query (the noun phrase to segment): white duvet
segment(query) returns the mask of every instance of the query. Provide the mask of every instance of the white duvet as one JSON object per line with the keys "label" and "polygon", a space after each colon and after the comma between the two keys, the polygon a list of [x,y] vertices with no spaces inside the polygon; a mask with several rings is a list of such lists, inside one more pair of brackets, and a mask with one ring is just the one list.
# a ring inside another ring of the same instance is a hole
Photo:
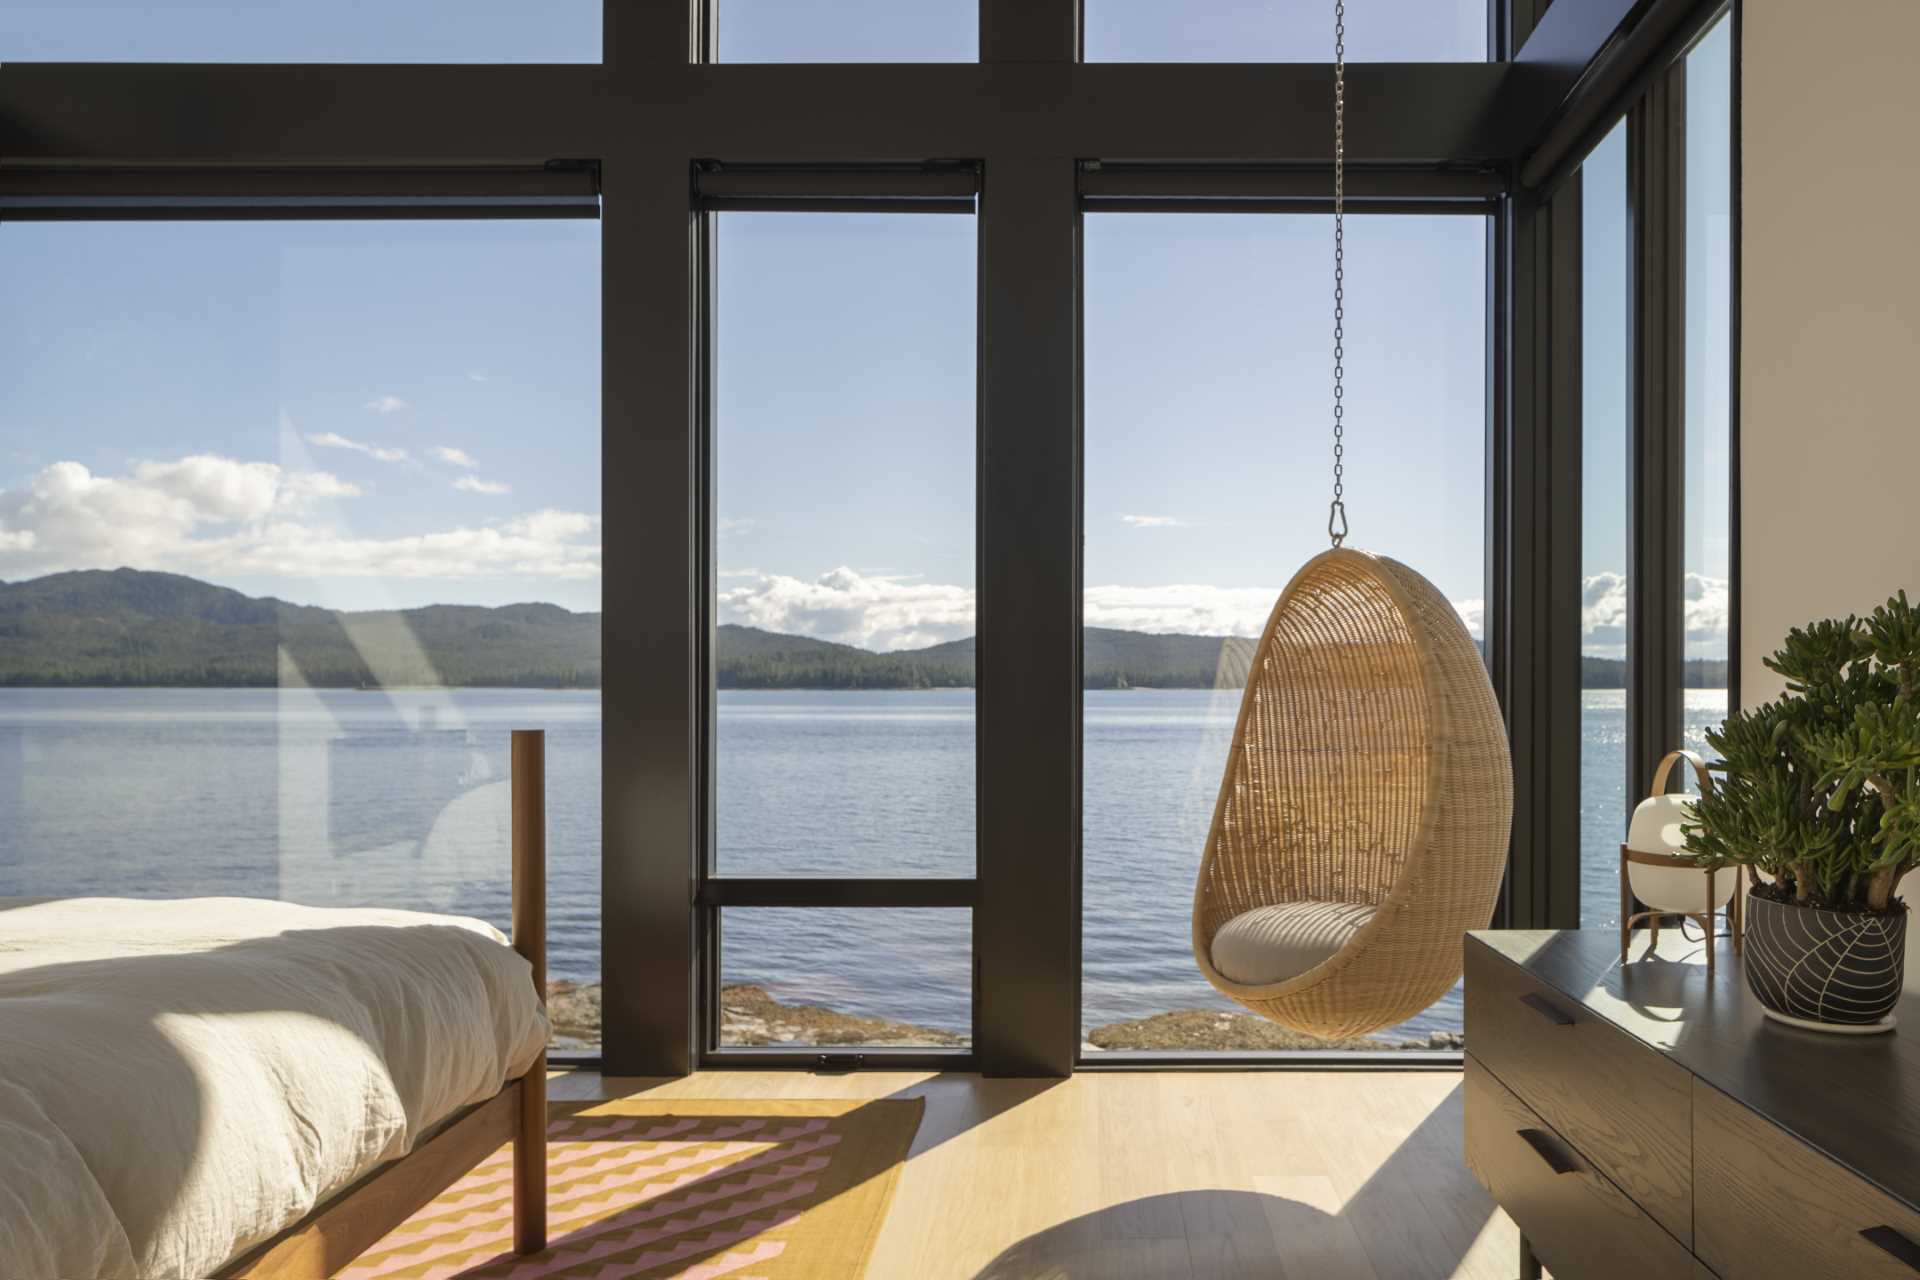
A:
{"label": "white duvet", "polygon": [[320,909],[254,899],[0,899],[0,1273],[12,1280],[46,1277],[204,1277],[311,1211],[316,1204],[381,1163],[407,1153],[424,1132],[462,1106],[482,1100],[529,1067],[548,1032],[527,965],[496,930],[478,920],[390,910]]}

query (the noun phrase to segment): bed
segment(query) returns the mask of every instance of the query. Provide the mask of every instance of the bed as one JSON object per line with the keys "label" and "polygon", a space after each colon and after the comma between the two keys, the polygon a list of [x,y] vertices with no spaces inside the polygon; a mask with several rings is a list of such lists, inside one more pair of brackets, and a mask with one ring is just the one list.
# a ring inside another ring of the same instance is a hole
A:
{"label": "bed", "polygon": [[542,744],[537,734],[513,736],[513,941],[480,920],[391,910],[314,908],[256,899],[0,899],[0,1254],[7,1277],[323,1277],[332,1274],[503,1143],[515,1143],[513,1202],[516,1248],[529,1253],[544,1246],[545,1065]]}

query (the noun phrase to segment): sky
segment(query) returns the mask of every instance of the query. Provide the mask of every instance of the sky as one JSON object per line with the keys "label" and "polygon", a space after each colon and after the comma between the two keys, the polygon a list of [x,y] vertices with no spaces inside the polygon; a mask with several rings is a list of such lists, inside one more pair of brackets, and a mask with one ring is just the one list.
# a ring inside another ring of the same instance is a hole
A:
{"label": "sky", "polygon": [[[599,606],[599,229],[590,222],[6,224],[0,239],[0,579],[123,564],[188,573],[250,592],[344,608],[546,600],[586,611]],[[960,638],[974,630],[975,224],[967,216],[735,214],[720,215],[715,494],[719,618],[889,650]],[[1330,470],[1330,219],[1318,216],[1098,214],[1085,225],[1085,612],[1088,623],[1148,630],[1254,634],[1293,568],[1323,546]],[[1484,224],[1474,217],[1355,217],[1349,221],[1347,494],[1355,544],[1399,557],[1431,577],[1476,631],[1484,605]],[[598,57],[597,36],[577,0],[546,6],[464,0],[456,24],[445,0],[335,5],[200,0],[155,21],[152,6],[95,0],[16,0],[0,13],[0,55],[259,58],[319,47],[340,58]],[[1689,293],[1719,302],[1689,312],[1688,477],[1689,652],[1725,651],[1726,37],[1722,27],[1693,56],[1688,129],[1702,164],[1689,173]],[[1617,657],[1624,637],[1624,151],[1617,134],[1591,161],[1588,200],[1586,651]],[[859,18],[852,57],[973,56],[970,29],[947,4],[737,0],[722,12],[722,54],[736,60],[826,56]],[[1214,26],[1173,20],[1189,10],[1162,0],[1088,0],[1090,56],[1219,57],[1200,35],[1233,31],[1235,56],[1325,56],[1293,5],[1221,4]],[[1447,3],[1357,9],[1349,37],[1354,57],[1477,57],[1472,7]]]}
{"label": "sky", "polygon": [[[1730,270],[1731,265],[1730,160],[1731,32],[1723,21],[1689,54],[1686,199],[1686,351],[1683,554],[1687,652],[1690,657],[1726,658],[1729,572]],[[1627,281],[1628,261],[1626,125],[1617,125],[1583,165],[1583,575],[1583,651],[1598,657],[1623,657],[1627,624]]]}
{"label": "sky", "polygon": [[599,262],[597,222],[9,223],[0,226],[0,577],[11,581],[61,569],[131,566],[187,573],[247,592],[349,609],[450,601],[494,605],[536,598],[593,610],[599,601]]}
{"label": "sky", "polygon": [[[598,62],[602,56],[599,0],[259,0],[9,0],[0,7],[0,60],[83,61]],[[972,61],[978,58],[978,7],[969,0],[720,0],[717,11],[721,58],[725,61]],[[1295,0],[1205,0],[1206,22],[1195,21],[1196,0],[1085,0],[1085,53],[1093,61],[1324,61],[1331,53],[1331,5]],[[1348,56],[1357,61],[1481,60],[1486,56],[1487,18],[1484,0],[1378,0],[1349,7]]]}

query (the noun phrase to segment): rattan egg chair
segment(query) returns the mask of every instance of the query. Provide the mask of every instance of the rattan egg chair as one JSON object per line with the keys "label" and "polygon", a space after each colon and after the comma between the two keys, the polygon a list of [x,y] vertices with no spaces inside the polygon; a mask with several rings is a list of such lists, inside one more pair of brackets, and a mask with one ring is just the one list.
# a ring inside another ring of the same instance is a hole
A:
{"label": "rattan egg chair", "polygon": [[1512,808],[1512,774],[1503,722],[1478,650],[1449,601],[1419,574],[1392,559],[1338,546],[1306,563],[1276,602],[1254,657],[1196,887],[1192,933],[1195,958],[1213,986],[1251,1010],[1299,1032],[1326,1038],[1356,1037],[1406,1021],[1446,993],[1462,974],[1462,934],[1489,924],[1504,867]]}

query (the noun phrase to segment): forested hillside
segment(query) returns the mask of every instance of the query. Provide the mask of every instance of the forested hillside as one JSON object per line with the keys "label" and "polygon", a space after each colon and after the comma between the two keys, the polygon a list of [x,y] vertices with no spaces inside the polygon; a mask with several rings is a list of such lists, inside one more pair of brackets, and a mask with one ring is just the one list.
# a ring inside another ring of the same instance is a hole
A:
{"label": "forested hillside", "polygon": [[[0,586],[0,686],[396,687],[414,686],[598,688],[602,670],[601,616],[539,603],[494,607],[443,605],[396,611],[340,612],[247,595],[184,576],[122,569],[66,573]],[[978,644],[971,638],[914,650],[882,653],[810,638],[729,625],[717,629],[716,680],[722,689],[907,689],[974,686]],[[1084,631],[1083,674],[1087,689],[1241,687],[1254,645],[1242,638],[1154,634],[1090,627]],[[1620,660],[1582,658],[1582,684],[1589,688],[1624,688],[1626,668]],[[1724,687],[1726,663],[1692,660],[1684,671],[1688,687]]]}

